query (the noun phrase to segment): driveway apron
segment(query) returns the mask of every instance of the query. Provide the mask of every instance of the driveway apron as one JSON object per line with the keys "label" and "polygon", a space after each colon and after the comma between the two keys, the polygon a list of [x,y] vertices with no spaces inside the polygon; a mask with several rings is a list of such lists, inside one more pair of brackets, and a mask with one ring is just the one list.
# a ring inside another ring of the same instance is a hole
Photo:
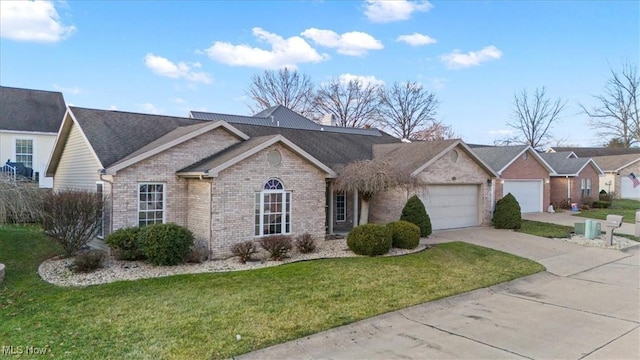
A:
{"label": "driveway apron", "polygon": [[622,251],[584,247],[562,241],[537,237],[510,231],[487,228],[470,228],[436,233],[424,242],[431,244],[453,241],[463,241],[500,250],[537,261],[546,267],[547,271],[498,285],[396,311],[239,356],[238,359],[489,359],[512,358],[545,359],[640,359],[640,245]]}

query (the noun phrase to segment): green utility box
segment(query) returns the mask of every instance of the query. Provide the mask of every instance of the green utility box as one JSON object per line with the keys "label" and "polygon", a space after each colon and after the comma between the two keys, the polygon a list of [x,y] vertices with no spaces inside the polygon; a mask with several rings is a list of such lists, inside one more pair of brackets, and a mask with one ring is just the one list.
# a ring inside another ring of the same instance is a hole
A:
{"label": "green utility box", "polygon": [[578,222],[576,223],[575,224],[575,231],[574,229],[575,234],[584,235],[585,233],[585,223],[583,222]]}

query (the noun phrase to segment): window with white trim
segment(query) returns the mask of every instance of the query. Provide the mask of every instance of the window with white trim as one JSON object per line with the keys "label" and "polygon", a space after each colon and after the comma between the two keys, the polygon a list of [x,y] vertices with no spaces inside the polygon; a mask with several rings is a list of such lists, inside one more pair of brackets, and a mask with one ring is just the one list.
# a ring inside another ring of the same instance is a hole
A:
{"label": "window with white trim", "polygon": [[346,196],[345,192],[338,192],[336,195],[336,222],[345,222],[346,220],[346,211],[347,207],[346,202]]}
{"label": "window with white trim", "polygon": [[586,179],[586,196],[590,196],[591,195],[591,191],[592,185],[591,179]]}
{"label": "window with white trim", "polygon": [[264,185],[262,191],[255,194],[255,235],[259,236],[283,234],[290,234],[291,212],[291,192],[285,191],[282,182],[277,179],[269,179]]}
{"label": "window with white trim", "polygon": [[26,167],[33,168],[33,139],[15,139],[15,155],[17,163],[22,163]]}
{"label": "window with white trim", "polygon": [[[104,238],[104,204],[103,202],[103,207],[101,210],[101,214],[99,223],[99,227],[97,233],[98,238]],[[104,187],[104,183],[102,182],[96,182],[96,192],[99,197],[104,200],[104,193],[103,189]]]}
{"label": "window with white trim", "polygon": [[138,190],[138,225],[141,227],[152,224],[159,223],[164,223],[165,211],[166,206],[165,199],[165,189],[166,187],[164,183],[139,183]]}
{"label": "window with white trim", "polygon": [[586,195],[586,178],[585,180],[584,178],[580,180],[581,188],[581,196],[583,199]]}

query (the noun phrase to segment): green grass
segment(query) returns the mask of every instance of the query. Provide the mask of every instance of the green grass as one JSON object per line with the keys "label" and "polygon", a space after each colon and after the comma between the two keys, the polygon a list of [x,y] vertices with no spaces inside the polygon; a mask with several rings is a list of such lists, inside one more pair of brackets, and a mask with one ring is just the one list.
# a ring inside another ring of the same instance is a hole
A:
{"label": "green grass", "polygon": [[[0,262],[7,265],[5,282],[0,288],[0,345],[47,347],[50,355],[68,358],[96,359],[181,358],[187,359],[226,358],[394,310],[507,281],[544,270],[540,264],[502,252],[459,242],[438,245],[429,250],[406,256],[370,258],[365,257],[308,261],[250,271],[175,276],[135,281],[125,281],[82,288],[61,288],[42,282],[36,274],[40,262],[60,252],[60,248],[46,238],[34,227],[0,227]],[[241,334],[242,340],[236,340],[236,334]]]}
{"label": "green grass", "polygon": [[574,215],[577,216],[589,218],[605,220],[607,215],[613,214],[616,215],[622,215],[624,223],[635,223],[635,215],[638,210],[640,210],[640,201],[627,199],[617,199],[619,200],[614,200],[610,208],[604,209],[596,209],[586,210]]}
{"label": "green grass", "polygon": [[573,231],[573,227],[549,223],[534,221],[526,220],[522,220],[521,229],[518,231],[528,234],[542,237],[551,238],[567,238],[569,233]]}

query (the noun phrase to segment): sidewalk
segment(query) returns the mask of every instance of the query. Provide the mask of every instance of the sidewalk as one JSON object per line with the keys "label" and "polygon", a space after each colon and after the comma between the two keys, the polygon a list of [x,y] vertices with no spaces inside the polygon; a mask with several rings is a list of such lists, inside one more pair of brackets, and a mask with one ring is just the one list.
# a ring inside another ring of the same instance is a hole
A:
{"label": "sidewalk", "polygon": [[[577,216],[573,216],[574,212],[568,211],[562,211],[564,212],[549,213],[545,212],[539,213],[528,213],[522,214],[522,218],[528,220],[564,225],[573,227],[578,222],[584,222],[587,218]],[[627,223],[623,223],[622,227],[614,230],[614,233],[618,233],[630,235],[634,235],[635,229],[635,224]],[[601,230],[605,232],[604,220],[596,219],[592,219],[601,222]]]}

